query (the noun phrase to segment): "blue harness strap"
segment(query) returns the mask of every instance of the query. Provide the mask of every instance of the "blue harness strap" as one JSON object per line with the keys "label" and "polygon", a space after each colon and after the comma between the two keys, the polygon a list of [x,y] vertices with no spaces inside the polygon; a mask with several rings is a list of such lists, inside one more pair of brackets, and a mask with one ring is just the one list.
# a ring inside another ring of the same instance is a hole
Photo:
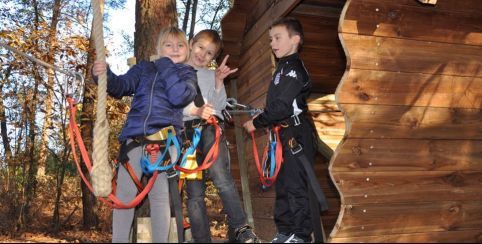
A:
{"label": "blue harness strap", "polygon": [[181,168],[182,167],[185,167],[187,161],[187,157],[195,152],[198,145],[201,139],[201,130],[199,126],[198,128],[194,128],[194,131],[191,146],[188,148],[186,150],[180,163]]}
{"label": "blue harness strap", "polygon": [[[176,136],[172,134],[169,130],[168,135],[166,142],[166,145],[162,153],[156,160],[154,163],[151,163],[149,159],[149,155],[145,154],[144,155],[141,159],[140,163],[143,173],[146,174],[150,175],[155,171],[165,171],[173,167],[179,159],[181,150],[180,149],[180,144]],[[166,165],[161,165],[162,162],[164,162],[164,158],[166,157],[168,150],[171,145],[174,145],[176,149],[177,153],[176,154],[176,158],[173,162],[171,159],[168,159],[172,162]]]}
{"label": "blue harness strap", "polygon": [[[276,147],[277,143],[276,136],[274,135],[272,130],[270,130],[269,142],[267,156],[263,162],[262,168],[264,169],[263,171],[265,172],[267,177],[270,178],[274,177],[275,173],[276,165]],[[262,185],[263,190],[269,189],[268,188],[268,187],[264,185]],[[270,161],[269,166],[267,164],[268,161]]]}

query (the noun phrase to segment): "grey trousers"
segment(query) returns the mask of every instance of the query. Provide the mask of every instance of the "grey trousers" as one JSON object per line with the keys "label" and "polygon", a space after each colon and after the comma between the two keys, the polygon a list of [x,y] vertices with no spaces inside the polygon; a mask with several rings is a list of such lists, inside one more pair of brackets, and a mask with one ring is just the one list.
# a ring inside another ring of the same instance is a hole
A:
{"label": "grey trousers", "polygon": [[[157,178],[148,196],[150,204],[150,209],[152,233],[152,243],[166,243],[168,240],[170,217],[170,212],[169,189],[166,173],[160,173]],[[113,209],[113,225],[112,243],[128,243],[130,230],[133,222],[135,208],[129,209]],[[129,203],[137,195],[137,189],[127,170],[120,165],[117,177],[117,187],[116,196],[125,204]],[[133,149],[128,153],[129,161],[137,176],[140,179],[142,175],[142,170],[140,166],[140,161],[142,154],[142,147],[140,146]]]}

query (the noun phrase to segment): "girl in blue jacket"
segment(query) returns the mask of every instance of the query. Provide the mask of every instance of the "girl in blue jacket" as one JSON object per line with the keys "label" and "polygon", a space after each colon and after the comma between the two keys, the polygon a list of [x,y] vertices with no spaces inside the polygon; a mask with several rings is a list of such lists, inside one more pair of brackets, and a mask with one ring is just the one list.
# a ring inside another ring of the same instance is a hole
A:
{"label": "girl in blue jacket", "polygon": [[[157,53],[161,58],[152,62],[142,61],[130,68],[126,74],[117,76],[113,73],[105,62],[95,62],[93,68],[94,79],[103,72],[107,72],[108,81],[107,92],[116,99],[125,96],[133,96],[131,107],[125,124],[118,139],[122,143],[120,155],[126,155],[138,179],[142,177],[142,170],[140,162],[144,152],[145,138],[150,136],[169,126],[173,126],[178,136],[183,126],[182,116],[182,109],[192,101],[196,95],[196,85],[197,81],[196,72],[191,66],[183,64],[188,58],[188,44],[184,32],[174,26],[161,30],[158,40]],[[170,210],[168,180],[165,172],[161,172],[158,176],[149,194],[151,212],[152,234],[152,241],[158,243],[168,242],[168,236],[170,216]],[[128,242],[130,229],[133,221],[134,209],[113,209],[113,229],[112,242]],[[127,170],[123,167],[119,167],[117,178],[117,188],[116,195],[122,202],[127,203],[134,199],[137,193],[137,189]]]}

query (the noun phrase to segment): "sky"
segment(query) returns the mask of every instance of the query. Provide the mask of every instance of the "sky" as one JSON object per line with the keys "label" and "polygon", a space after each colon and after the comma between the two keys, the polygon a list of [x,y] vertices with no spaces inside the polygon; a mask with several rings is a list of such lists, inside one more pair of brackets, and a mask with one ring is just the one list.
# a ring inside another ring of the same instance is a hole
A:
{"label": "sky", "polygon": [[127,59],[135,55],[133,53],[125,54],[121,54],[125,48],[124,38],[122,35],[123,32],[130,35],[132,40],[135,28],[135,0],[127,0],[126,2],[125,9],[115,10],[111,10],[109,13],[110,16],[108,22],[104,25],[109,28],[111,35],[107,36],[104,32],[105,38],[105,45],[112,50],[108,50],[113,54],[105,59],[109,64],[113,72],[117,74],[122,74],[128,71]]}

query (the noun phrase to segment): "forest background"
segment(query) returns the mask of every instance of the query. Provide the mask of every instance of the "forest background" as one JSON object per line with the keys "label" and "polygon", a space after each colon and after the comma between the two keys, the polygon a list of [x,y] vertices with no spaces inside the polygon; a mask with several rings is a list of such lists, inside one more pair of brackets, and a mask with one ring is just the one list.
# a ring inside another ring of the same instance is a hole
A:
{"label": "forest background", "polygon": [[[91,79],[90,70],[95,54],[94,45],[91,34],[92,20],[92,8],[89,1],[47,0],[12,0],[0,3],[0,42],[64,70],[79,72],[86,78],[84,82],[46,68],[0,46],[0,142],[0,242],[111,242],[111,209],[96,199],[81,180],[73,159],[73,153],[70,146],[68,128],[69,114],[67,110],[66,94],[72,94],[78,103],[78,120],[83,138],[90,155],[92,151],[92,134],[95,117],[96,88]],[[113,70],[123,74],[127,68],[123,64],[125,57],[135,56],[139,60],[148,58],[154,44],[149,36],[157,36],[161,26],[175,25],[183,29],[189,38],[199,30],[204,28],[219,29],[220,20],[232,5],[232,0],[127,0],[114,0],[105,2],[104,32],[108,61],[114,64]],[[110,129],[109,150],[110,160],[116,158],[119,145],[117,139],[130,104],[129,97],[121,100],[108,99],[107,113]],[[207,201],[212,221],[212,235],[223,238],[225,234],[225,223],[215,189],[211,186]],[[135,1],[135,13],[130,21],[135,22],[135,32],[119,30],[110,24],[120,24],[109,21],[116,13]],[[83,166],[81,171],[88,172]]]}

